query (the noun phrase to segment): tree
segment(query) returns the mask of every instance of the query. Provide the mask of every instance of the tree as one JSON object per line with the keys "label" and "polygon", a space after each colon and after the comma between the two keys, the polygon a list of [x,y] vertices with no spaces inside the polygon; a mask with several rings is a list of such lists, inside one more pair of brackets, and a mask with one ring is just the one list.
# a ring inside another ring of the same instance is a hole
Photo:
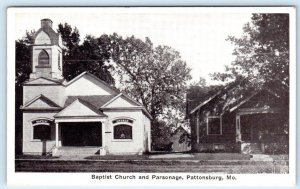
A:
{"label": "tree", "polygon": [[191,78],[190,71],[185,62],[181,60],[180,53],[168,46],[160,46],[154,47],[149,38],[143,41],[134,37],[134,36],[124,39],[116,34],[112,36],[113,43],[112,60],[116,63],[118,75],[120,75],[121,88],[123,91],[142,103],[150,113],[154,120],[156,120],[162,116],[166,115],[166,111],[169,109],[184,109],[184,99],[186,87],[186,82]]}
{"label": "tree", "polygon": [[75,26],[74,30],[70,25],[66,24],[59,24],[57,31],[61,34],[63,43],[65,47],[63,49],[64,66],[63,71],[64,78],[68,80],[72,79],[84,71],[88,71],[109,84],[114,84],[114,79],[111,75],[109,70],[113,68],[109,65],[104,64],[109,61],[110,57],[110,40],[107,35],[103,35],[98,38],[90,35],[86,36],[82,44],[79,44],[80,40],[80,35],[78,30]]}
{"label": "tree", "polygon": [[289,14],[253,14],[251,22],[246,24],[243,28],[244,32],[243,36],[239,38],[231,36],[227,37],[229,41],[236,46],[232,55],[236,55],[236,58],[231,65],[226,67],[226,73],[216,73],[212,74],[213,78],[222,81],[248,79],[252,85],[261,86],[267,83],[273,83],[275,82],[280,83],[288,88],[289,86]]}
{"label": "tree", "polygon": [[147,38],[143,41],[132,36],[124,39],[116,34],[111,35],[112,43],[112,59],[115,64],[116,71],[120,77],[120,86],[121,90],[143,104],[153,118],[152,123],[152,136],[154,140],[163,134],[161,128],[176,125],[177,119],[184,118],[185,100],[186,82],[191,78],[190,71],[185,62],[181,60],[179,52],[168,46],[160,46],[154,47],[149,38]]}
{"label": "tree", "polygon": [[31,52],[30,45],[33,44],[33,36],[35,32],[36,31],[26,31],[26,34],[24,38],[16,41],[15,43],[16,53],[15,59],[16,61],[16,66],[15,79],[16,87],[21,87],[23,82],[29,78],[29,74],[31,73]]}
{"label": "tree", "polygon": [[[236,99],[243,94],[250,94],[255,90],[262,88],[268,89],[275,93],[282,100],[281,104],[278,104],[282,111],[281,116],[277,116],[281,119],[280,127],[272,127],[272,132],[276,132],[276,137],[272,134],[265,134],[271,139],[265,150],[266,153],[277,153],[275,152],[284,153],[288,152],[289,104],[289,14],[253,14],[250,23],[245,24],[243,29],[244,33],[240,38],[229,36],[228,39],[235,47],[233,54],[236,58],[231,65],[226,67],[226,73],[216,73],[212,75],[216,80],[226,81],[233,80],[234,92],[226,96]],[[279,137],[280,132],[283,137]]]}

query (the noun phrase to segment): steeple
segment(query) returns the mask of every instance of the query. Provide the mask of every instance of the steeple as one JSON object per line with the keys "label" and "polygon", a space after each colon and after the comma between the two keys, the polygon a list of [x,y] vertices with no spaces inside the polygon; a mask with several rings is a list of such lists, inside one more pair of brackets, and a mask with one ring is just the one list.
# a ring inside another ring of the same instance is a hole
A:
{"label": "steeple", "polygon": [[41,20],[41,27],[36,33],[34,37],[34,43],[32,47],[32,73],[30,74],[30,78],[37,78],[41,77],[57,79],[62,79],[62,41],[60,35],[52,29],[52,20],[47,18]]}

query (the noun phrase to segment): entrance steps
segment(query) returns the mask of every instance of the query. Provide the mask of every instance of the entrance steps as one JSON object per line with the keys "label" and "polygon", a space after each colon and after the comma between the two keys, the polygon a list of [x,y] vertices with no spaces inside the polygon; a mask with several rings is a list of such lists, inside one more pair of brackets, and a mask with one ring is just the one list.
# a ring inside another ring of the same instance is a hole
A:
{"label": "entrance steps", "polygon": [[273,161],[273,158],[268,155],[264,154],[251,154],[252,157],[249,159],[252,161]]}
{"label": "entrance steps", "polygon": [[262,152],[260,144],[256,143],[242,143],[241,148],[241,152],[244,154],[261,154],[264,152]]}
{"label": "entrance steps", "polygon": [[58,147],[53,154],[53,156],[83,156],[100,155],[105,155],[105,150],[101,147],[83,147],[79,146],[79,147],[74,146],[70,147],[65,146],[61,147]]}

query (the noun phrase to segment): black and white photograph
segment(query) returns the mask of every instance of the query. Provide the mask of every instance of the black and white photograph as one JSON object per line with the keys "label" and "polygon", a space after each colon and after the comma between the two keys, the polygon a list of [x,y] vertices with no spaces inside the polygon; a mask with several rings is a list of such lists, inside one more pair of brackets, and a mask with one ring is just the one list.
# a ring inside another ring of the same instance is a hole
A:
{"label": "black and white photograph", "polygon": [[82,183],[111,185],[123,183],[127,185],[142,184],[148,185],[161,184],[180,185],[186,183],[190,185],[231,185],[244,184],[255,185],[259,181],[274,185],[293,184],[295,175],[296,141],[295,99],[296,81],[295,8],[291,7],[87,7],[83,8],[77,7],[13,7],[8,9],[8,94],[11,98],[8,102],[8,181],[13,184],[30,182],[60,184],[67,180],[72,184]]}

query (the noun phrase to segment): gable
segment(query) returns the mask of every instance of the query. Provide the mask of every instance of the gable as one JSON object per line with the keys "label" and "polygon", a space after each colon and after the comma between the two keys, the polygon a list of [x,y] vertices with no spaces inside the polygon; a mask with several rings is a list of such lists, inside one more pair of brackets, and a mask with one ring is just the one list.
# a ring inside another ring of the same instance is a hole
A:
{"label": "gable", "polygon": [[122,94],[121,94],[117,96],[116,97],[106,104],[103,106],[106,108],[110,108],[123,107],[127,108],[125,107],[140,107],[141,105],[127,97]]}
{"label": "gable", "polygon": [[99,95],[115,95],[116,93],[116,91],[114,90],[104,82],[102,82],[92,76],[88,74],[83,74],[85,75],[79,75],[81,76],[72,80],[67,84],[66,91],[66,96],[80,96]]}
{"label": "gable", "polygon": [[246,102],[239,107],[240,108],[257,108],[270,107],[268,108],[276,107],[280,107],[282,103],[281,102],[280,98],[275,96],[275,95],[265,90],[259,92],[252,97]]}
{"label": "gable", "polygon": [[56,85],[61,84],[61,82],[57,80],[48,79],[48,78],[39,77],[39,78],[32,80],[30,80],[24,83],[24,85]]}
{"label": "gable", "polygon": [[44,107],[42,108],[47,107],[53,107],[53,105],[49,103],[48,103],[45,101],[41,99],[39,99],[34,102],[29,106],[27,107]]}
{"label": "gable", "polygon": [[90,104],[79,99],[78,99],[71,104],[55,115],[54,117],[80,117],[84,116],[91,117],[106,117],[106,115],[101,112],[94,107]]}
{"label": "gable", "polygon": [[49,108],[59,108],[61,107],[54,102],[46,97],[42,95],[40,95],[36,97],[30,101],[25,104],[23,108],[29,108],[27,109],[34,108],[40,108],[44,109]]}

